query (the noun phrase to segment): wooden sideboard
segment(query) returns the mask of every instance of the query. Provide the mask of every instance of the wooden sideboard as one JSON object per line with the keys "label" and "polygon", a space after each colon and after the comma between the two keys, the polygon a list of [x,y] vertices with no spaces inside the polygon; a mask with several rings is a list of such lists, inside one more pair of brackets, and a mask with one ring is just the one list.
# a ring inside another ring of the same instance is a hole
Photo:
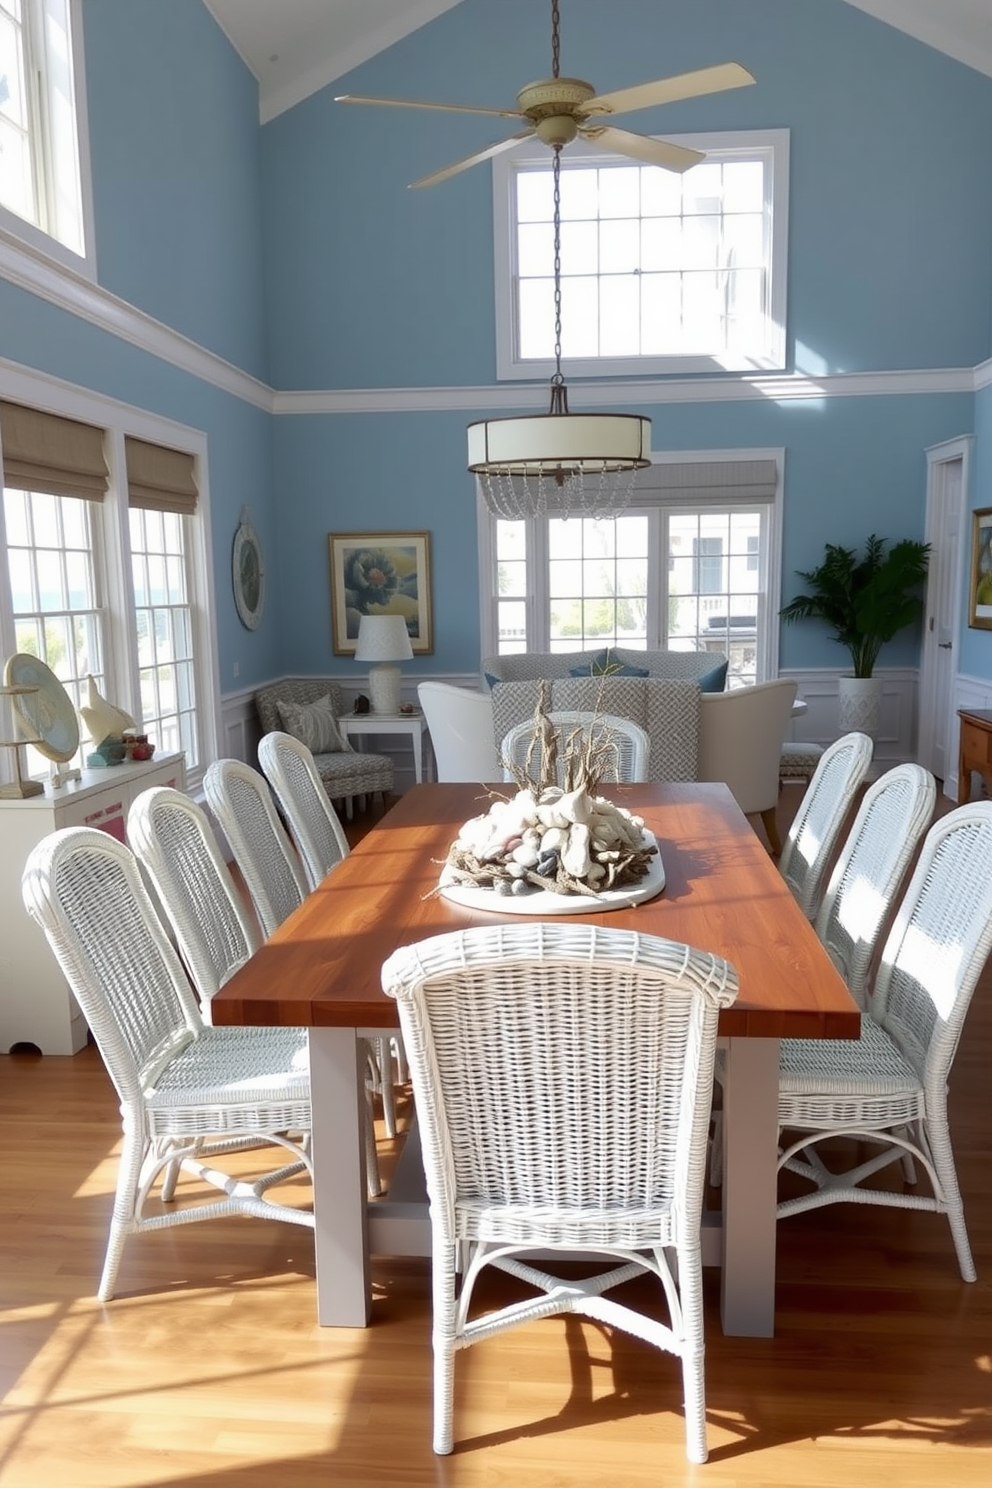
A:
{"label": "wooden sideboard", "polygon": [[30,850],[48,834],[62,827],[86,825],[98,827],[124,842],[127,812],[134,799],[147,788],[164,784],[185,790],[185,756],[179,753],[107,768],[83,770],[81,779],[39,796],[0,800],[0,949],[0,1052],[10,1052],[15,1046],[30,1045],[45,1054],[73,1054],[87,1041],[88,1028],[41,930],[28,916],[21,897],[21,875]]}
{"label": "wooden sideboard", "polygon": [[965,804],[971,799],[971,773],[975,772],[981,775],[991,795],[992,793],[992,710],[978,709],[959,709],[958,714],[960,722],[958,787],[958,804]]}

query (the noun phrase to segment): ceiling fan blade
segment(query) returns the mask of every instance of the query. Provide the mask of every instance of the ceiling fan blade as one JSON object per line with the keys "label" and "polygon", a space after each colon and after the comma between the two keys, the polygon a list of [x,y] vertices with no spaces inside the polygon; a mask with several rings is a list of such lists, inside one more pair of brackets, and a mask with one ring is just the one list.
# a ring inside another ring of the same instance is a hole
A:
{"label": "ceiling fan blade", "polygon": [[585,117],[601,113],[623,113],[754,84],[757,79],[740,64],[732,62],[693,71],[596,96],[581,104],[575,112]]}
{"label": "ceiling fan blade", "polygon": [[390,99],[352,95],[341,95],[335,97],[334,101],[343,103],[441,111],[452,111],[511,118],[523,117],[518,109],[498,109],[410,100]]}
{"label": "ceiling fan blade", "polygon": [[684,172],[706,158],[704,153],[664,141],[608,126],[580,126],[579,133],[581,137],[602,148],[642,160],[649,164],[677,172]]}
{"label": "ceiling fan blade", "polygon": [[410,184],[410,189],[416,189],[437,184],[453,176],[511,148],[520,141],[533,137],[534,129],[527,129],[472,154]]}

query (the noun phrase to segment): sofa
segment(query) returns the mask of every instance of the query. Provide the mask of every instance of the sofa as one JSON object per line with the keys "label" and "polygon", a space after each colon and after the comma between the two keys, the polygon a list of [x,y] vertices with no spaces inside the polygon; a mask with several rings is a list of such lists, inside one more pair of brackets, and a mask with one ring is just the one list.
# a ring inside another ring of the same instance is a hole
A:
{"label": "sofa", "polygon": [[547,711],[582,711],[615,715],[635,721],[647,732],[650,748],[646,778],[651,781],[691,781],[697,779],[699,726],[701,690],[696,680],[653,677],[610,676],[580,677],[567,676],[549,679],[535,678],[494,683],[491,693],[494,743],[499,754],[503,739],[512,727],[532,719],[544,684]]}
{"label": "sofa", "polygon": [[563,679],[580,675],[626,677],[647,675],[652,678],[679,681],[693,680],[703,692],[723,692],[729,660],[725,654],[714,652],[663,650],[638,650],[616,647],[601,647],[594,651],[556,652],[529,652],[486,657],[483,661],[484,676],[491,688],[498,682],[525,681],[537,679]]}
{"label": "sofa", "polygon": [[[300,739],[313,752],[315,765],[331,801],[344,801],[347,815],[351,818],[353,798],[392,793],[394,773],[392,760],[387,756],[366,752],[356,752],[332,723],[343,715],[343,696],[337,685],[321,678],[286,679],[256,692],[255,702],[262,733],[284,731]],[[313,708],[325,699],[330,700],[323,710]],[[285,713],[280,708],[280,703],[290,705]]]}

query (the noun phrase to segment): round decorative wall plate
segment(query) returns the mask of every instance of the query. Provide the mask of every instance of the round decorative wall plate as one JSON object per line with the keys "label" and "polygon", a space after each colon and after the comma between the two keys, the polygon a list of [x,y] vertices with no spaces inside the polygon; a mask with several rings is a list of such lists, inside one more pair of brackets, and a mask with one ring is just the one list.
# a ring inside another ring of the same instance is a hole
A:
{"label": "round decorative wall plate", "polygon": [[259,539],[248,519],[248,509],[242,511],[240,523],[235,533],[232,558],[232,576],[234,597],[239,618],[246,628],[255,629],[260,621],[264,605],[265,581],[263,556]]}
{"label": "round decorative wall plate", "polygon": [[79,723],[75,708],[66,689],[46,663],[29,653],[17,653],[7,660],[5,668],[5,685],[27,686],[38,691],[14,703],[15,710],[20,714],[25,727],[36,741],[33,746],[46,758],[56,763],[64,763],[73,757],[79,746]]}

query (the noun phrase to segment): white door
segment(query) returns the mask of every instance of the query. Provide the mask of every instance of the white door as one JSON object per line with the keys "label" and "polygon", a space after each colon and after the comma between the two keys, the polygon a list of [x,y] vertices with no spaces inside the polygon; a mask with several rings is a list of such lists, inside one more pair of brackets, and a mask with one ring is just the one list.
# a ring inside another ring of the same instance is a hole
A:
{"label": "white door", "polygon": [[925,539],[930,545],[920,689],[919,761],[941,781],[947,781],[956,764],[956,718],[952,705],[960,606],[967,449],[961,440],[928,452],[928,483]]}

